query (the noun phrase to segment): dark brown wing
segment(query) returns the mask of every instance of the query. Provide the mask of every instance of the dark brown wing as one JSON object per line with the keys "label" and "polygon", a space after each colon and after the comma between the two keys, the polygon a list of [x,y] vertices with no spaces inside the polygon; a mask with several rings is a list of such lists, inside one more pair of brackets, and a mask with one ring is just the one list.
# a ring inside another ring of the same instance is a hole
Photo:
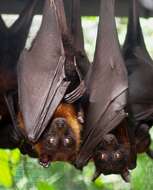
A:
{"label": "dark brown wing", "polygon": [[91,157],[96,147],[101,141],[104,135],[108,133],[118,125],[126,116],[124,109],[126,102],[126,94],[128,85],[127,82],[127,75],[123,60],[121,55],[120,50],[117,34],[115,23],[114,12],[114,0],[101,0],[100,17],[98,35],[95,56],[88,82],[89,96],[89,103],[87,111],[86,126],[83,142],[77,161],[77,164],[79,167],[84,165]]}
{"label": "dark brown wing", "polygon": [[[0,107],[0,112],[4,114],[2,114],[3,119],[5,118],[9,118],[9,115],[7,106],[5,101],[4,98],[5,95],[10,93],[11,94],[15,89],[17,92],[17,76],[16,69],[19,56],[25,45],[32,20],[35,6],[37,1],[39,0],[33,0],[28,2],[27,6],[24,8],[16,22],[14,23],[12,27],[9,28],[5,26],[5,23],[1,17],[0,18],[0,70],[0,91],[1,93],[0,98],[3,106]],[[16,113],[9,113],[13,115]],[[7,122],[11,122],[10,120]]]}
{"label": "dark brown wing", "polygon": [[76,65],[76,69],[80,79],[82,81],[78,87],[73,91],[69,93],[65,96],[65,100],[69,103],[75,102],[79,95],[80,97],[83,95],[86,88],[85,89],[84,81],[83,81],[89,69],[90,65],[90,63],[84,48],[84,40],[82,28],[81,24],[80,5],[80,0],[71,0],[67,5],[67,19],[69,27],[69,31],[71,38],[72,44],[75,50]]}
{"label": "dark brown wing", "polygon": [[153,81],[153,62],[146,48],[139,19],[139,1],[137,0],[131,0],[130,3],[129,20],[128,24],[128,28],[126,36],[126,39],[123,48],[123,54],[126,61],[126,66],[128,71],[129,79],[129,104],[132,105],[132,110],[134,114],[134,116],[137,122],[138,121],[143,120],[148,118],[152,115],[153,111],[152,85]]}
{"label": "dark brown wing", "polygon": [[57,12],[57,8],[55,2],[59,2],[52,0],[46,0],[44,8],[42,25],[38,34],[30,51],[28,52],[24,50],[20,58],[18,70],[19,80],[18,78],[19,90],[19,98],[20,108],[23,115],[24,122],[26,129],[27,135],[30,140],[35,142],[40,136],[45,129],[53,114],[58,105],[62,99],[65,93],[69,83],[64,80],[65,76],[64,69],[64,65],[65,57],[62,43],[60,26],[58,20]]}
{"label": "dark brown wing", "polygon": [[4,34],[8,32],[8,30],[7,26],[6,26],[4,21],[3,20],[1,14],[0,16],[0,37]]}
{"label": "dark brown wing", "polygon": [[6,49],[8,45],[8,43],[6,41],[8,33],[8,29],[3,20],[1,14],[0,17],[0,64],[2,61],[3,54]]}
{"label": "dark brown wing", "polygon": [[139,13],[140,5],[139,0],[130,0],[129,17],[127,32],[125,40],[123,47],[123,55],[125,59],[130,59],[128,58],[132,56],[143,60],[147,59],[149,63],[151,60],[151,58],[147,51],[146,46],[144,40],[142,31],[139,19]]}
{"label": "dark brown wing", "polygon": [[82,59],[78,64],[82,72],[83,76],[85,76],[89,68],[90,63],[89,62],[88,58],[85,51],[84,42],[83,30],[82,29],[81,21],[80,4],[80,0],[72,0],[71,17],[70,26],[73,44],[76,50],[82,54]]}
{"label": "dark brown wing", "polygon": [[21,12],[19,17],[9,29],[9,33],[10,37],[9,39],[11,46],[12,50],[14,48],[16,52],[18,51],[19,55],[21,51],[25,46],[25,45],[29,32],[31,24],[33,19],[34,13],[34,11],[38,2],[38,0],[29,0],[26,4],[22,11]]}
{"label": "dark brown wing", "polygon": [[84,52],[84,40],[82,28],[81,23],[80,6],[80,0],[74,0],[70,1],[67,7],[69,8],[67,12],[68,12],[68,20],[70,31],[72,38],[72,43],[73,43],[75,48],[77,51],[81,51]]}

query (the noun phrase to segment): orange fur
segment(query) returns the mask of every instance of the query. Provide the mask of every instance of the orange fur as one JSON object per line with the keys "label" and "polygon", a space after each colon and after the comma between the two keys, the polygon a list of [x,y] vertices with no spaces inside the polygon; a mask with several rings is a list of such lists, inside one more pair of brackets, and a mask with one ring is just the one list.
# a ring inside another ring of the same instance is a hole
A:
{"label": "orange fur", "polygon": [[18,123],[20,125],[18,125],[20,129],[24,132],[25,132],[25,127],[22,114],[23,113],[19,112],[17,117]]}
{"label": "orange fur", "polygon": [[38,143],[34,145],[34,148],[38,155],[40,156],[42,151],[42,144],[40,143]]}

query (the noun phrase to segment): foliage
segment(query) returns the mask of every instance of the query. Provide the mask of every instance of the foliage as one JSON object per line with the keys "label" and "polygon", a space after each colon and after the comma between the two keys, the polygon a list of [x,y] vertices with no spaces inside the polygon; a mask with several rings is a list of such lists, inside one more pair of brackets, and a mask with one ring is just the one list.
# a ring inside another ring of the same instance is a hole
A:
{"label": "foliage", "polygon": [[[94,167],[91,162],[82,172],[78,171],[72,166],[68,164],[60,163],[56,163],[52,164],[49,168],[45,169],[40,166],[37,162],[37,160],[31,159],[26,156],[22,156],[17,149],[12,151],[6,150],[0,150],[0,190],[57,190],[61,189],[74,190],[131,190],[129,189],[138,190],[151,190],[153,187],[153,183],[152,179],[153,173],[153,164],[152,160],[145,155],[139,156],[138,161],[137,167],[132,173],[132,177],[131,184],[127,184],[122,180],[120,176],[113,175],[109,176],[102,176],[95,181],[95,183],[90,182],[94,171]],[[98,18],[94,17],[84,17],[82,21],[85,37],[85,47],[90,58],[92,61],[95,47],[98,21]],[[147,19],[149,20],[142,19],[141,22],[143,30],[145,36],[145,40],[149,51],[152,56],[153,54],[153,43],[150,43],[151,39],[153,35],[153,29],[149,26],[153,26],[153,19]],[[121,19],[116,19],[119,35],[121,45],[124,41],[126,30],[127,20],[125,17]]]}

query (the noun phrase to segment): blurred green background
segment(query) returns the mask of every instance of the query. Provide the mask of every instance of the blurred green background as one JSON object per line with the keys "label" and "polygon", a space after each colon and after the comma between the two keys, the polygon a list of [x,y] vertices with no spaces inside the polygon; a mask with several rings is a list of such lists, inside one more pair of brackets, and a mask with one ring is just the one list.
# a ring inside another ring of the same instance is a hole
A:
{"label": "blurred green background", "polygon": [[[153,190],[153,161],[146,156],[145,154],[138,157],[137,167],[132,173],[132,178],[130,184],[125,183],[120,176],[115,175],[105,176],[101,175],[101,177],[97,179],[95,183],[90,182],[94,171],[94,167],[91,162],[82,172],[76,170],[75,168],[68,164],[60,163],[56,163],[52,164],[49,168],[45,169],[40,166],[37,162],[37,160],[31,159],[29,157],[21,155],[18,149],[12,151],[6,150],[0,150],[0,190],[61,190],[59,189],[68,190]],[[91,61],[93,60],[96,39],[98,20],[98,18],[94,17],[82,17],[82,23],[85,39],[85,47],[88,55]],[[153,19],[141,19],[141,23],[145,38],[148,50],[153,57]],[[126,32],[127,19],[123,18],[121,19],[117,18],[116,21],[119,35],[120,43],[122,44],[124,40]],[[32,38],[33,34],[37,29],[40,23],[36,23],[41,19],[35,18],[34,24],[30,34],[30,38]],[[150,133],[153,134],[153,132]]]}

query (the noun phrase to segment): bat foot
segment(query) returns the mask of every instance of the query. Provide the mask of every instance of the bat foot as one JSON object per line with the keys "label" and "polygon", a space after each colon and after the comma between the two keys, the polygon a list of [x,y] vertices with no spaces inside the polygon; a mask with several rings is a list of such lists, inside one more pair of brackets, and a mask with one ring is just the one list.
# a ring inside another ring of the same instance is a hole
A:
{"label": "bat foot", "polygon": [[153,158],[153,150],[149,149],[150,150],[146,151],[146,153],[152,160]]}

